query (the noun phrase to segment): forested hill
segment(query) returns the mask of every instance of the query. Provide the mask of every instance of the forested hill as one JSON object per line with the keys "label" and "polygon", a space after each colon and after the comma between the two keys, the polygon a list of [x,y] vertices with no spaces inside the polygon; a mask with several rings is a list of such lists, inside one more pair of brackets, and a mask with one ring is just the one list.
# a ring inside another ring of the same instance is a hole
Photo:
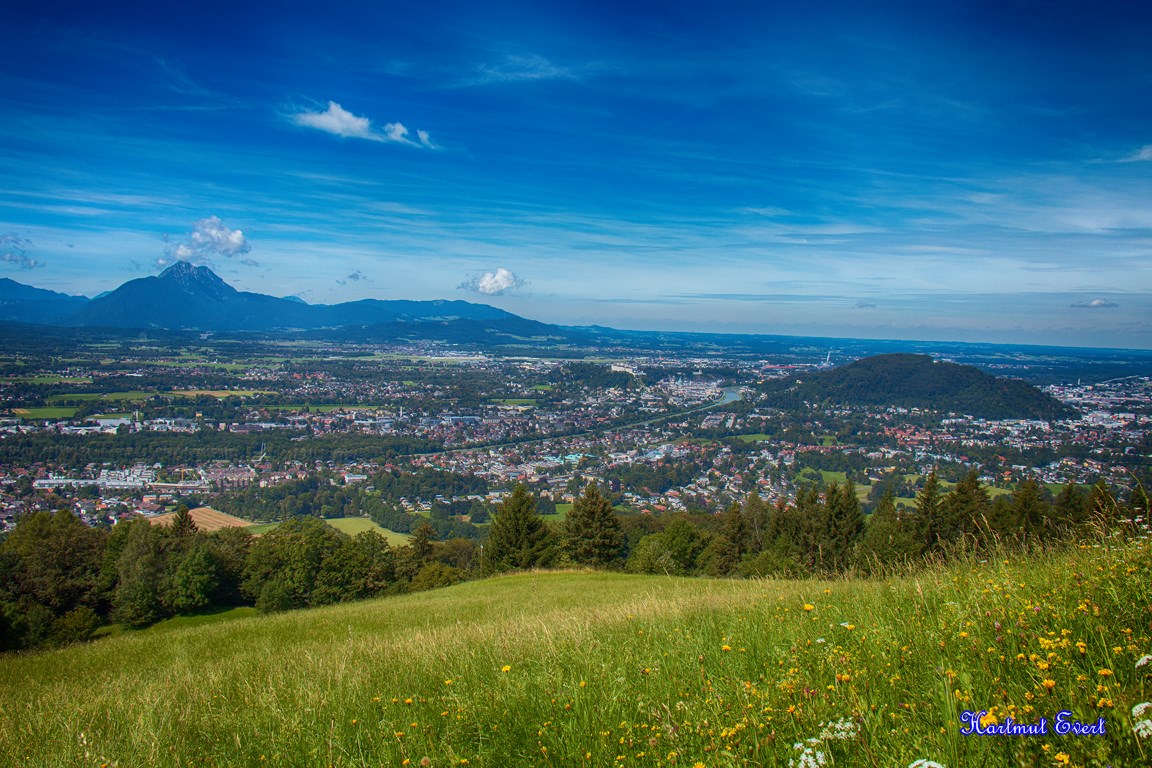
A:
{"label": "forested hill", "polygon": [[951,412],[985,418],[1054,419],[1071,415],[1071,410],[1054,398],[1022,380],[995,377],[974,367],[935,360],[931,356],[899,353],[873,356],[827,371],[807,372],[766,385],[766,390],[783,404],[802,401],[850,405],[872,405],[927,409],[943,413]]}

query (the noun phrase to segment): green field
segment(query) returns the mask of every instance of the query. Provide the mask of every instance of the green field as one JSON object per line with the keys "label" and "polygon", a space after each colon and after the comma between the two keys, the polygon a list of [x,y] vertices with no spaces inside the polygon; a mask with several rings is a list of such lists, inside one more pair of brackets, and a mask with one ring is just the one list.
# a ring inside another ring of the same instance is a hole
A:
{"label": "green field", "polygon": [[537,400],[533,398],[507,398],[497,399],[493,398],[491,402],[500,404],[513,405],[521,405],[534,406],[537,404]]}
{"label": "green field", "polygon": [[324,520],[327,524],[352,536],[365,531],[375,531],[386,537],[391,545],[395,547],[405,546],[411,540],[411,536],[386,529],[369,519],[365,518],[334,518]]}
{"label": "green field", "polygon": [[[223,619],[195,626],[127,633],[61,651],[0,657],[0,765],[433,766],[751,766],[800,765],[804,748],[821,752],[826,766],[907,766],[922,758],[947,766],[1148,765],[1152,745],[1134,735],[1133,707],[1152,698],[1152,665],[1136,666],[1152,649],[1152,546],[1148,541],[960,563],[888,579],[818,581],[689,579],[586,572],[529,573],[461,584],[447,589],[273,616]],[[960,713],[985,710],[998,722],[1035,723],[1064,709],[1085,724],[1107,720],[1103,736],[962,737]]]}
{"label": "green field", "polygon": [[33,419],[67,419],[73,417],[78,408],[72,407],[36,407],[34,408],[17,408],[13,409],[13,413],[24,418]]}
{"label": "green field", "polygon": [[743,434],[735,436],[741,441],[747,443],[768,441],[772,439],[770,435],[763,433],[753,433],[751,434]]}
{"label": "green field", "polygon": [[[384,536],[392,547],[403,547],[411,540],[411,535],[391,531],[366,518],[332,518],[324,520],[328,525],[352,536],[365,531],[375,531]],[[259,535],[275,529],[280,523],[258,523],[246,528],[248,532]]]}
{"label": "green field", "polygon": [[556,514],[545,514],[540,516],[545,520],[557,522],[565,520],[573,505],[574,504],[567,502],[556,503]]}
{"label": "green field", "polygon": [[7,378],[6,381],[20,383],[24,383],[40,385],[67,384],[90,384],[92,380],[89,378],[69,378],[56,375],[39,375],[37,376],[20,376]]}
{"label": "green field", "polygon": [[98,400],[121,401],[141,401],[153,396],[158,393],[145,391],[120,391],[105,393],[69,393],[53,395],[46,399],[48,403],[56,403],[64,401],[94,401]]}

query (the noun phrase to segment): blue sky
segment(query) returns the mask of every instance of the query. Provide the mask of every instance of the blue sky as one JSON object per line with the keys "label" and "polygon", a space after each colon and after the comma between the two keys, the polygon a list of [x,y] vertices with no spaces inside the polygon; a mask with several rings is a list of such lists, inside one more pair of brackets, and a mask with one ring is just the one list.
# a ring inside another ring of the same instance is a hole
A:
{"label": "blue sky", "polygon": [[492,3],[249,4],[44,4],[6,11],[5,55],[0,61],[0,274],[39,287],[93,295],[182,258],[209,265],[237,288],[328,303],[361,298],[462,298],[490,303],[540,321],[636,328],[1152,348],[1152,7],[1139,3],[1038,1],[899,3],[774,2],[706,4]]}

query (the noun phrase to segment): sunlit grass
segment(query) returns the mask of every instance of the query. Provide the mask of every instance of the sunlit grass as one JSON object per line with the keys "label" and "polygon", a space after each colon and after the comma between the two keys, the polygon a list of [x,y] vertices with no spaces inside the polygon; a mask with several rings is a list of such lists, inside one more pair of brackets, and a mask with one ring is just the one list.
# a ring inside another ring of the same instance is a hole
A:
{"label": "sunlit grass", "polygon": [[[806,744],[830,765],[906,766],[923,757],[948,766],[1055,765],[1146,765],[1152,752],[1133,732],[1132,706],[1152,699],[1152,664],[1137,669],[1136,662],[1151,651],[1152,551],[1146,542],[932,568],[915,575],[868,581],[734,581],[584,573],[525,574],[473,582],[442,590],[322,609],[111,637],[83,647],[0,660],[0,763],[18,765],[405,765],[462,765],[713,766],[798,764]],[[961,737],[960,711],[988,710],[999,721],[1034,722],[1066,708],[1084,723],[1106,718],[1106,736]]]}

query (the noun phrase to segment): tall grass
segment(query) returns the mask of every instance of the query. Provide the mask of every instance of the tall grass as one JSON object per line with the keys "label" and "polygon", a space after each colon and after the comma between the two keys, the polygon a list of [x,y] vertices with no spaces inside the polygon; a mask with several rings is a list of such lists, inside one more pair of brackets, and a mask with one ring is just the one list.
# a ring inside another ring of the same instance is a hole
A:
{"label": "tall grass", "polygon": [[[50,766],[237,765],[708,766],[775,765],[906,766],[921,758],[949,766],[1058,765],[1148,765],[1152,749],[1133,732],[1132,706],[1152,699],[1152,665],[1135,666],[1152,648],[1152,546],[1139,542],[936,566],[915,574],[870,580],[752,581],[685,579],[584,572],[523,574],[463,584],[444,590],[315,610],[119,636],[60,651],[0,659],[0,764]],[[1106,735],[961,736],[963,710],[988,710],[987,721],[1032,723],[1066,709],[1086,724],[1105,717]]]}

